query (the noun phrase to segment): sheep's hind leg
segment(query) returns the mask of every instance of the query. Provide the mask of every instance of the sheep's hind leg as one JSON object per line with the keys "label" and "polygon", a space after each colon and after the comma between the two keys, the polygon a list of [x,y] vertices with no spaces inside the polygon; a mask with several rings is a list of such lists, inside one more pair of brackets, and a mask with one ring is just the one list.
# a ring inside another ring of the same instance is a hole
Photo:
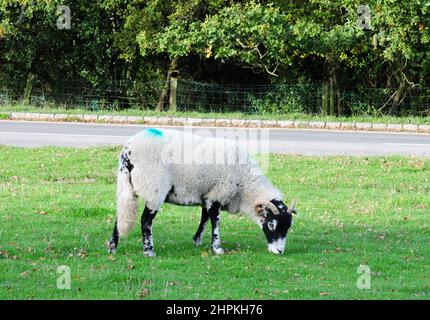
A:
{"label": "sheep's hind leg", "polygon": [[117,227],[117,222],[115,221],[114,227],[113,229],[112,236],[110,240],[107,244],[108,248],[108,253],[113,254],[115,254],[116,253],[119,240],[118,228]]}
{"label": "sheep's hind leg", "polygon": [[205,229],[205,227],[209,219],[209,214],[206,208],[204,207],[202,207],[202,211],[201,220],[197,230],[193,238],[193,240],[196,246],[200,246],[202,243],[203,234]]}
{"label": "sheep's hind leg", "polygon": [[142,235],[144,247],[144,255],[150,257],[151,257],[155,256],[153,243],[152,228],[152,222],[155,217],[157,213],[158,212],[154,210],[150,210],[147,206],[145,206],[141,219],[141,225]]}
{"label": "sheep's hind leg", "polygon": [[219,217],[220,209],[220,205],[218,202],[214,202],[210,208],[209,209],[209,213],[211,221],[212,229],[212,250],[217,254],[222,254],[225,252],[224,251],[221,246],[220,235],[220,221]]}

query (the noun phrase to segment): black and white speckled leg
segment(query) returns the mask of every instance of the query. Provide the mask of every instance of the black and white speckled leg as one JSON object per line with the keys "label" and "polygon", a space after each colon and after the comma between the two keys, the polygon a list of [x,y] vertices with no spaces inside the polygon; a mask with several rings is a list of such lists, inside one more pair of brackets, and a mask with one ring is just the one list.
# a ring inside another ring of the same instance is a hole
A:
{"label": "black and white speckled leg", "polygon": [[156,256],[155,255],[153,242],[152,229],[152,222],[155,217],[157,213],[157,211],[153,211],[149,209],[149,208],[145,206],[141,219],[141,225],[142,235],[144,250],[144,255],[150,257]]}
{"label": "black and white speckled leg", "polygon": [[112,236],[110,240],[107,244],[108,248],[108,253],[113,254],[115,254],[117,250],[119,239],[119,235],[117,226],[117,222],[115,221],[114,227],[113,229]]}
{"label": "black and white speckled leg", "polygon": [[197,230],[193,238],[193,240],[196,246],[200,246],[202,244],[202,240],[205,228],[206,225],[209,219],[209,214],[206,208],[204,207],[202,207],[202,211],[201,220]]}
{"label": "black and white speckled leg", "polygon": [[214,202],[209,210],[209,215],[211,220],[212,230],[212,250],[217,254],[222,254],[225,252],[224,251],[221,246],[220,233],[220,219],[219,215],[220,211],[220,204],[216,202]]}

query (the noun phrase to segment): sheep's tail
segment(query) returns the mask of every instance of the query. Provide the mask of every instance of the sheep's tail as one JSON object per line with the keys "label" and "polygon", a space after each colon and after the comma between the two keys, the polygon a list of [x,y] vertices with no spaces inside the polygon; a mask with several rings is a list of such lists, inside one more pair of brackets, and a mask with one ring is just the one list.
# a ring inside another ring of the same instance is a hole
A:
{"label": "sheep's tail", "polygon": [[134,226],[136,221],[137,213],[137,197],[132,184],[131,177],[131,171],[133,167],[128,157],[127,150],[123,150],[121,154],[120,163],[120,167],[118,171],[117,182],[117,228],[119,236],[125,236]]}

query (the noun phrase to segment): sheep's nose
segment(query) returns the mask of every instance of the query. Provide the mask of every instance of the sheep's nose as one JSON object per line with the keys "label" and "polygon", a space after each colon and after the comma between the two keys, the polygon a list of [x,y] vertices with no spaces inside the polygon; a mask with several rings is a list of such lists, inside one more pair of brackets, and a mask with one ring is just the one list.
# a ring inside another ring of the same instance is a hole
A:
{"label": "sheep's nose", "polygon": [[269,252],[274,253],[272,254],[276,254],[278,255],[283,253],[283,250],[278,248],[270,247],[269,245]]}
{"label": "sheep's nose", "polygon": [[286,239],[285,238],[281,239],[281,238],[269,244],[268,243],[268,248],[271,253],[278,254],[284,254],[285,244]]}

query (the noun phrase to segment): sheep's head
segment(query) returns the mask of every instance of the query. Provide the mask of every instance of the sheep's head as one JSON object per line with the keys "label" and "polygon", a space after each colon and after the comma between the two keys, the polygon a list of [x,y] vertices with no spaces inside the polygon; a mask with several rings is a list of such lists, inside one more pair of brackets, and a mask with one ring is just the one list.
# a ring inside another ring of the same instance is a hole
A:
{"label": "sheep's head", "polygon": [[281,201],[274,199],[270,201],[257,201],[255,204],[255,211],[257,215],[261,220],[261,227],[267,239],[269,251],[275,254],[281,254],[285,251],[286,237],[287,233],[292,223],[292,214],[296,214],[295,205],[294,201],[290,208],[289,208]]}

